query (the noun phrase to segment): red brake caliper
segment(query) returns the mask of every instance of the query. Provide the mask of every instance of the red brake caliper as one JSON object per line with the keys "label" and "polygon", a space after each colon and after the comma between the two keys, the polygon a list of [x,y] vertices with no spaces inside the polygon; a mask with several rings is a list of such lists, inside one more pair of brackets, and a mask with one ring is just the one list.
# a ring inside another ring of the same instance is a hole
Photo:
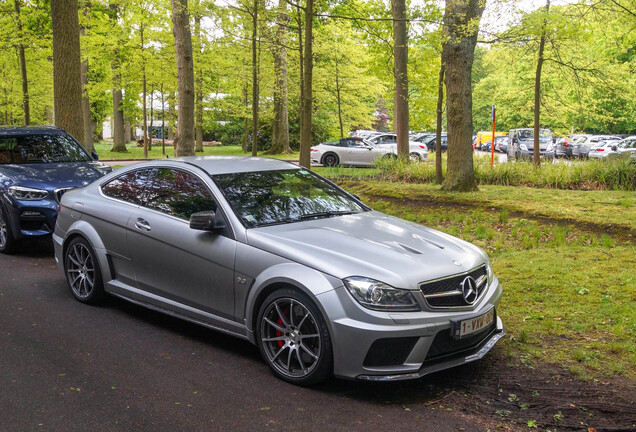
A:
{"label": "red brake caliper", "polygon": [[[284,333],[277,329],[276,331],[276,335],[277,337],[281,337],[285,334]],[[280,326],[284,326],[281,317],[279,317],[277,321],[277,322]],[[280,340],[277,342],[280,348],[282,348],[284,344],[282,340]],[[287,310],[283,310],[282,312],[283,314],[287,313]]]}

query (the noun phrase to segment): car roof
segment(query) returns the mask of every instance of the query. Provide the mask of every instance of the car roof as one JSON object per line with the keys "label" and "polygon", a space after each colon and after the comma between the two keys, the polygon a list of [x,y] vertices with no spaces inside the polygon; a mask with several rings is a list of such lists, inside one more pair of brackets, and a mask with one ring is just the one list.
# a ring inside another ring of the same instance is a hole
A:
{"label": "car roof", "polygon": [[[175,162],[179,162],[196,166],[205,171],[210,175],[262,171],[301,169],[298,165],[289,162],[271,158],[261,157],[235,156],[189,156],[187,157],[172,158],[168,161]],[[164,159],[160,159],[155,161],[159,163],[167,161]]]}
{"label": "car roof", "polygon": [[0,136],[26,135],[33,134],[59,133],[63,133],[65,131],[63,129],[55,126],[45,125],[29,125],[27,126],[0,126]]}

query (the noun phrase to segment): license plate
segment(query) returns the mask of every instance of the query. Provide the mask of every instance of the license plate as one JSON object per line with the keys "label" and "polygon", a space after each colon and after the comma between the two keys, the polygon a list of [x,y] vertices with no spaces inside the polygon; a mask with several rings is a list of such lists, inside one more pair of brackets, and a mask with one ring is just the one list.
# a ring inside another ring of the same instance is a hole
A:
{"label": "license plate", "polygon": [[495,318],[495,308],[491,307],[489,310],[478,315],[460,320],[451,320],[451,334],[454,339],[461,339],[481,331],[485,329],[491,325]]}

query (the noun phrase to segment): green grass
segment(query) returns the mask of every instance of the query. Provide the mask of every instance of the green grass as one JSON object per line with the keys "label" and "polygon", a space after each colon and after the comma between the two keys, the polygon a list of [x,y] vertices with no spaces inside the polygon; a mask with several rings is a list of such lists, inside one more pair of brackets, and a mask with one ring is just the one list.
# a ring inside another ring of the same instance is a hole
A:
{"label": "green grass", "polygon": [[[567,163],[556,163],[544,162],[539,169],[530,162],[495,163],[491,168],[489,157],[475,156],[473,161],[476,180],[479,185],[525,186],[529,187],[553,189],[602,190],[636,190],[636,164],[626,159],[571,161]],[[411,183],[433,183],[435,178],[435,155],[430,152],[428,160],[423,163],[412,163],[400,160],[379,160],[376,164],[376,171],[367,172],[369,178],[376,180],[395,181]],[[346,178],[351,175],[359,177],[363,172],[340,168],[338,176]],[[443,155],[443,172],[445,173],[446,155]],[[626,205],[632,205],[633,200],[628,200]]]}
{"label": "green grass", "polygon": [[[348,190],[359,195],[375,209],[441,230],[477,244],[489,253],[496,273],[504,287],[504,297],[498,311],[506,326],[508,335],[502,342],[502,349],[525,365],[535,367],[541,363],[555,364],[584,378],[599,378],[613,376],[636,378],[636,308],[636,269],[636,239],[604,232],[603,225],[609,216],[595,217],[596,209],[612,201],[617,215],[610,217],[610,222],[628,220],[634,228],[634,211],[619,204],[628,193],[615,191],[576,191],[542,190],[542,194],[526,194],[513,187],[491,186],[469,195],[443,193],[429,185],[399,184],[349,181],[341,184]],[[577,204],[577,209],[558,222],[537,216],[537,209],[542,214],[559,218],[568,202]],[[577,217],[588,218],[589,224],[579,223]],[[575,200],[566,200],[567,193],[575,195]],[[496,206],[506,204],[503,211]]]}
{"label": "green grass", "polygon": [[[99,156],[100,160],[115,160],[144,159],[144,149],[135,143],[126,144],[128,152],[111,152],[112,142],[103,141],[94,145],[95,149]],[[240,146],[204,146],[204,153],[195,153],[198,155],[219,155],[242,156],[250,156],[252,153],[245,153]],[[165,155],[161,145],[154,144],[148,154],[148,159],[158,159],[168,157],[174,157],[174,148],[170,145],[165,145]],[[274,158],[290,160],[298,160],[298,152],[290,154],[268,156]],[[264,156],[264,152],[260,152],[258,156]]]}

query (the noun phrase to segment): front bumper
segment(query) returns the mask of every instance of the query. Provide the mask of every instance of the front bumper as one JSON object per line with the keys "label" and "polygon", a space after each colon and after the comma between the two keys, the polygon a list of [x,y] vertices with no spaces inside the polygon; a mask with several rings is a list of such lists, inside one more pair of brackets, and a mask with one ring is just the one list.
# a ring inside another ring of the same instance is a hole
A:
{"label": "front bumper", "polygon": [[24,201],[5,201],[5,207],[8,213],[9,224],[12,230],[12,234],[16,240],[23,238],[48,236],[52,234],[54,228],[58,210],[58,205],[55,201],[43,200],[30,202]]}
{"label": "front bumper", "polygon": [[358,305],[344,288],[317,296],[328,318],[331,328],[334,362],[334,375],[341,378],[374,381],[391,381],[413,379],[441,370],[450,368],[480,359],[505,335],[503,323],[497,315],[493,323],[481,331],[458,341],[451,336],[451,319],[463,319],[478,315],[499,304],[503,292],[496,276],[473,310],[445,310],[404,313],[375,312],[367,310]]}
{"label": "front bumper", "polygon": [[[554,151],[540,151],[540,156],[541,158],[552,159],[554,158]],[[533,150],[528,150],[526,151],[520,151],[520,156],[523,158],[530,158],[530,159],[534,157],[534,154]]]}

